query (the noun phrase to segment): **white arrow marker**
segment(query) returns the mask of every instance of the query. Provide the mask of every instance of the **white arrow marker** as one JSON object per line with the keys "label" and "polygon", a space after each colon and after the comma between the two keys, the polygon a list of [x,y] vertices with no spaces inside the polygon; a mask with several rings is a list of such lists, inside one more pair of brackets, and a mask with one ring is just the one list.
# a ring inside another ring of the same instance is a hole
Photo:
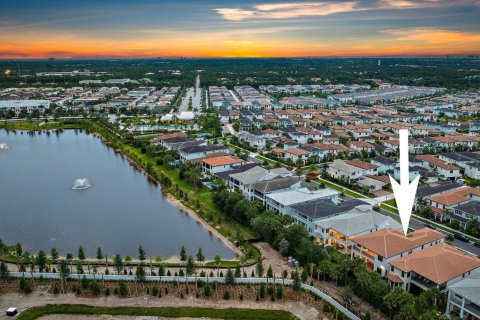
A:
{"label": "white arrow marker", "polygon": [[394,193],[394,195],[405,235],[406,236],[407,234],[413,206],[420,175],[418,175],[410,184],[409,177],[409,158],[408,133],[408,129],[400,129],[399,132],[400,139],[399,143],[400,157],[400,184],[392,177],[390,175],[390,180]]}

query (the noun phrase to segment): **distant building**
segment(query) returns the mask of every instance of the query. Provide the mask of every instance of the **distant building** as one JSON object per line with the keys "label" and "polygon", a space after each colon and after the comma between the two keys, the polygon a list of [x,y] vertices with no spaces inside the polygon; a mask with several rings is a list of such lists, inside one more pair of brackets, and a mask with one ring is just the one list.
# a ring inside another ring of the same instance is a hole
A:
{"label": "distant building", "polygon": [[45,109],[50,107],[51,103],[49,100],[0,100],[0,114],[5,114],[10,111],[12,111],[17,115],[23,110],[27,112],[27,113],[31,113],[32,111],[37,110],[42,113]]}
{"label": "distant building", "polygon": [[79,84],[101,84],[102,82],[102,80],[83,80],[79,81]]}

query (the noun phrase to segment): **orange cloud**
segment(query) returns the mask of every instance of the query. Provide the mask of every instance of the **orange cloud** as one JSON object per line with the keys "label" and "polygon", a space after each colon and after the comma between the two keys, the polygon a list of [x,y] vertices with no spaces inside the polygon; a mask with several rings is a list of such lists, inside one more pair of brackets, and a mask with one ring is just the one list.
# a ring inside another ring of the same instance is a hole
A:
{"label": "orange cloud", "polygon": [[474,43],[478,45],[480,42],[480,33],[469,33],[439,29],[429,28],[414,28],[412,29],[389,30],[385,31],[385,32],[396,36],[394,40],[401,41],[419,41],[427,43],[435,44],[439,44],[458,43],[463,44]]}
{"label": "orange cloud", "polygon": [[122,39],[101,37],[93,37],[89,35],[74,34],[67,31],[46,29],[40,30],[4,33],[0,34],[0,58],[28,58],[59,57],[70,58],[105,57],[177,57],[181,56],[194,57],[300,57],[331,56],[371,56],[406,55],[478,54],[480,51],[480,34],[436,29],[423,28],[391,30],[385,31],[390,37],[353,38],[325,37],[321,40],[307,39],[300,37],[284,37],[285,31],[299,31],[294,27],[253,28],[205,32],[165,30],[144,30],[135,36]]}

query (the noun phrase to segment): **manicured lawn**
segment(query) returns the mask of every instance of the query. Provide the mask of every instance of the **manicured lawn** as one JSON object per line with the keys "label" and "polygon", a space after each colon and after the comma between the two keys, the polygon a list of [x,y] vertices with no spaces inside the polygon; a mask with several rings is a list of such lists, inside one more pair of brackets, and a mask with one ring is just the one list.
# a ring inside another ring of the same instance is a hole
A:
{"label": "manicured lawn", "polygon": [[397,207],[397,205],[395,200],[394,198],[389,200],[388,200],[383,203],[385,203],[391,206],[396,207]]}
{"label": "manicured lawn", "polygon": [[241,309],[232,308],[226,309],[199,308],[183,307],[158,307],[154,308],[134,307],[96,307],[84,305],[48,305],[40,307],[34,307],[22,313],[18,317],[19,320],[34,320],[44,315],[55,314],[86,315],[116,315],[139,316],[153,316],[171,318],[187,317],[198,318],[235,319],[262,319],[289,320],[298,319],[291,313],[284,311],[273,310]]}
{"label": "manicured lawn", "polygon": [[389,211],[395,214],[399,214],[397,209],[392,208],[388,206],[383,203],[379,205],[381,206],[380,207],[385,210]]}
{"label": "manicured lawn", "polygon": [[41,127],[40,124],[44,121],[40,120],[34,120],[32,121],[6,122],[0,122],[0,127],[11,130],[25,130],[32,131],[45,130],[49,130],[61,128],[67,129],[74,128],[78,128],[82,126],[78,124],[67,124],[60,121],[51,121],[44,123]]}
{"label": "manicured lawn", "polygon": [[368,198],[367,196],[356,192],[351,191],[341,186],[338,186],[332,183],[327,180],[320,178],[317,181],[317,182],[322,183],[327,187],[341,192],[352,197],[361,199]]}

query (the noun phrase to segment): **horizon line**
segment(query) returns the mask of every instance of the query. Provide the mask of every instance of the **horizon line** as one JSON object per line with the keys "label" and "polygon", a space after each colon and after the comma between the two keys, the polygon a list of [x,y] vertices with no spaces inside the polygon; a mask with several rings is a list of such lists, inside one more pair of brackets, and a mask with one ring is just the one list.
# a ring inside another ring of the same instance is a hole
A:
{"label": "horizon line", "polygon": [[340,59],[385,59],[405,58],[409,59],[422,58],[480,58],[480,53],[473,53],[469,54],[449,54],[427,55],[386,55],[382,56],[372,55],[354,55],[350,56],[346,55],[318,56],[283,56],[261,57],[247,57],[249,56],[241,57],[224,57],[180,56],[151,56],[147,57],[137,56],[124,56],[120,57],[112,56],[97,57],[93,56],[77,57],[57,57],[53,56],[49,57],[4,57],[6,58],[0,57],[0,61],[23,60],[100,60],[117,60],[140,59],[148,60],[159,59],[169,59],[173,60],[182,59],[198,60],[217,59],[275,59]]}

